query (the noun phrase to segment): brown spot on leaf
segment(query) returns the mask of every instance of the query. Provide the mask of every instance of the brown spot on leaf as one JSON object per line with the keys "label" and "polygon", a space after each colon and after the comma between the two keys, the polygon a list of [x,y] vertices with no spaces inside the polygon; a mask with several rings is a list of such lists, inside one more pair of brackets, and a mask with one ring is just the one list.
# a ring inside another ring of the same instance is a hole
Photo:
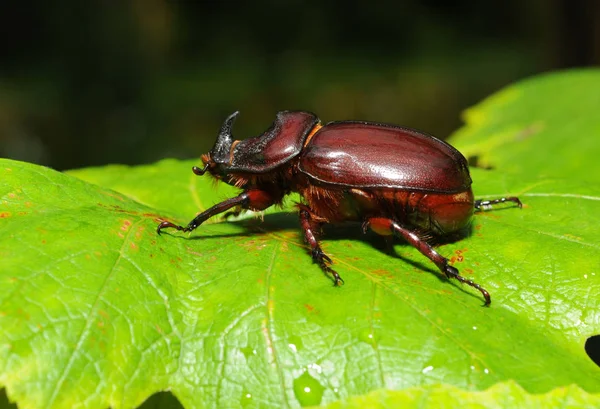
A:
{"label": "brown spot on leaf", "polygon": [[477,217],[484,217],[491,218],[497,220],[501,219],[501,218],[498,214],[494,214],[491,212],[479,212],[478,214],[477,212]]}
{"label": "brown spot on leaf", "polygon": [[202,255],[201,253],[197,252],[191,248],[190,247],[186,247],[186,251],[190,254],[201,257]]}
{"label": "brown spot on leaf", "polygon": [[370,273],[376,276],[383,277],[393,277],[392,273],[390,271],[382,269],[378,269],[370,271]]}
{"label": "brown spot on leaf", "polygon": [[116,198],[117,200],[124,201],[124,198],[120,195],[114,194],[110,192],[106,191],[102,192],[102,193],[110,197]]}
{"label": "brown spot on leaf", "polygon": [[262,239],[257,239],[259,240],[250,240],[246,242],[242,243],[242,246],[247,249],[246,250],[251,252],[255,251],[259,251],[263,249],[267,246],[267,244],[266,240]]}
{"label": "brown spot on leaf", "polygon": [[11,216],[11,213],[9,212],[0,212],[0,218],[7,218]]}
{"label": "brown spot on leaf", "polygon": [[515,140],[519,141],[524,140],[538,133],[544,129],[545,125],[542,121],[538,121],[524,128],[515,135]]}
{"label": "brown spot on leaf", "polygon": [[319,313],[317,309],[313,306],[310,304],[304,304],[304,306],[306,309],[308,313],[312,313],[317,314]]}
{"label": "brown spot on leaf", "polygon": [[466,249],[458,249],[454,251],[456,255],[451,257],[450,260],[451,264],[453,264],[456,262],[463,262],[464,260],[463,252],[465,252],[468,250]]}

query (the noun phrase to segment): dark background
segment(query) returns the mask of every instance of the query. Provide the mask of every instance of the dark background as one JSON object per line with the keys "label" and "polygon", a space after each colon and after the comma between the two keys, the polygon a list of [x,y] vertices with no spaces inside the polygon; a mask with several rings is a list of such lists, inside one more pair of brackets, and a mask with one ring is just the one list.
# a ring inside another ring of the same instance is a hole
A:
{"label": "dark background", "polygon": [[245,2],[174,0],[66,0],[59,2],[37,1],[0,1],[0,155],[64,169],[110,163],[142,164],[166,157],[195,158],[211,147],[222,120],[235,109],[242,113],[233,133],[240,139],[259,133],[269,126],[279,109],[305,109],[317,113],[323,121],[354,119],[391,122],[421,129],[444,138],[461,125],[460,112],[511,82],[548,70],[600,64],[600,0],[507,0],[491,2],[459,0],[398,0],[393,2],[294,0],[256,0]]}

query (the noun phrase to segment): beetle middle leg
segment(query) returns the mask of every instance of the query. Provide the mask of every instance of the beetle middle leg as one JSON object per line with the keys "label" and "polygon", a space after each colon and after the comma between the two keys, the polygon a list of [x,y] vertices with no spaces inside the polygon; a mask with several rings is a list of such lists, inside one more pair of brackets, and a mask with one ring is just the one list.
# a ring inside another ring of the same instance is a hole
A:
{"label": "beetle middle leg", "polygon": [[384,236],[388,236],[394,234],[403,238],[425,256],[435,263],[438,268],[449,278],[453,278],[474,288],[481,292],[485,300],[485,305],[488,306],[491,302],[490,293],[478,284],[471,280],[467,279],[460,275],[458,269],[448,264],[448,259],[439,254],[435,249],[414,232],[402,226],[392,219],[379,217],[374,217],[366,220],[363,224],[363,230],[370,228],[376,233]]}
{"label": "beetle middle leg", "polygon": [[305,206],[300,206],[300,210],[299,214],[300,218],[300,223],[304,233],[306,241],[310,245],[313,261],[319,265],[323,271],[328,272],[334,277],[334,285],[338,286],[344,283],[344,281],[338,273],[329,266],[333,261],[324,253],[320,246],[314,231],[315,229],[314,224],[315,224],[310,212]]}
{"label": "beetle middle leg", "polygon": [[211,217],[224,212],[239,205],[243,209],[248,209],[256,211],[264,210],[277,202],[269,192],[257,189],[250,189],[234,197],[217,204],[197,215],[193,220],[189,222],[187,226],[180,226],[168,221],[164,221],[157,226],[157,233],[160,234],[162,229],[167,228],[174,228],[180,231],[189,232],[195,229]]}

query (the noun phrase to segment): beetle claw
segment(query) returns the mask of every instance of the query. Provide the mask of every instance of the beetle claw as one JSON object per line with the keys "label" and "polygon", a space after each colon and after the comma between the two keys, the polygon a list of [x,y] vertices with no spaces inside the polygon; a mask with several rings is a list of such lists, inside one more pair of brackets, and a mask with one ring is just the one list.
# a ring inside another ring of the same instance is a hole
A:
{"label": "beetle claw", "polygon": [[324,264],[320,265],[324,271],[329,273],[332,275],[334,282],[334,287],[338,287],[346,283],[344,281],[341,277],[337,272],[330,267]]}
{"label": "beetle claw", "polygon": [[485,300],[484,306],[489,306],[491,303],[491,298],[489,292],[482,287],[478,284],[471,280],[467,279],[460,275],[458,269],[450,265],[446,265],[443,270],[447,278],[455,278],[460,282],[468,285],[480,291],[483,296]]}
{"label": "beetle claw", "polygon": [[337,287],[345,284],[344,280],[339,275],[338,273],[331,269],[329,269],[332,274],[334,278],[334,286]]}

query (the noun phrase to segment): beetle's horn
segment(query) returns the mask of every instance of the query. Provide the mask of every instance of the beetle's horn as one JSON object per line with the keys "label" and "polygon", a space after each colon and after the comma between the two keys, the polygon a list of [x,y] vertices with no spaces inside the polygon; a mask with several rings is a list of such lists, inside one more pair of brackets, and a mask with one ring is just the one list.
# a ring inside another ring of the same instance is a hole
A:
{"label": "beetle's horn", "polygon": [[227,163],[229,160],[229,155],[231,146],[233,142],[232,131],[232,126],[236,119],[239,114],[239,111],[236,111],[227,118],[224,122],[221,128],[216,142],[211,152],[211,158],[217,163]]}

